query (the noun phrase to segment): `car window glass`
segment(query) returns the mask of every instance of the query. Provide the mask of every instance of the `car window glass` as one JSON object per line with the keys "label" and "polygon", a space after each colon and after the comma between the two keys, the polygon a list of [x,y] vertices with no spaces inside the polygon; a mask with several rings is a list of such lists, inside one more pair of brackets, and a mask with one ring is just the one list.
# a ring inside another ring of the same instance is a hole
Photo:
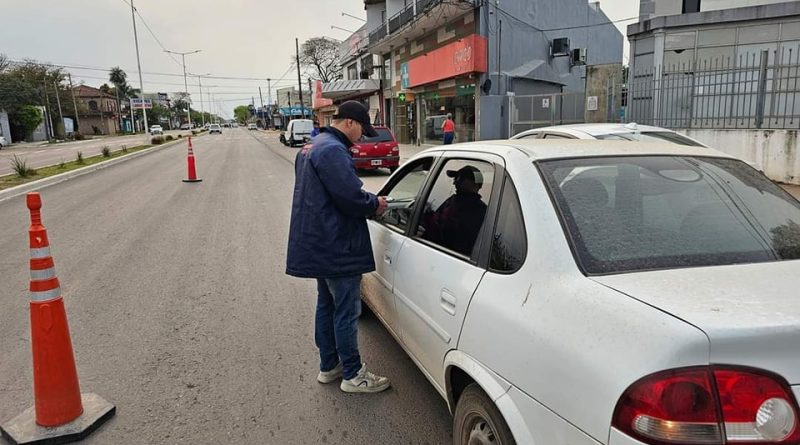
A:
{"label": "car window glass", "polygon": [[518,270],[523,264],[527,251],[527,236],[518,195],[511,179],[507,174],[502,194],[498,218],[494,233],[489,266],[492,271],[511,272]]}
{"label": "car window glass", "polygon": [[408,224],[415,207],[416,200],[430,172],[433,162],[433,158],[424,158],[408,164],[397,174],[398,179],[388,190],[383,192],[383,196],[387,196],[389,202],[387,210],[378,221],[403,231],[408,227]]}
{"label": "car window glass", "polygon": [[544,135],[544,139],[573,139],[575,138],[566,135],[560,134],[548,133]]}
{"label": "car window glass", "polygon": [[726,159],[672,156],[577,159],[541,162],[545,179],[555,198],[571,242],[581,264],[587,273],[613,273],[631,271],[800,259],[800,203],[758,172],[741,161]]}
{"label": "car window glass", "polygon": [[377,128],[375,129],[379,136],[374,137],[370,137],[366,136],[363,137],[361,142],[370,143],[391,142],[395,141],[391,133],[388,129],[384,128]]}
{"label": "car window glass", "polygon": [[532,134],[527,134],[519,137],[519,139],[537,139],[539,138],[541,134],[539,133],[530,133]]}
{"label": "car window glass", "polygon": [[484,161],[455,159],[447,161],[438,176],[426,200],[422,216],[415,232],[416,236],[452,251],[467,256],[472,256],[480,230],[483,225],[494,182],[494,165]]}

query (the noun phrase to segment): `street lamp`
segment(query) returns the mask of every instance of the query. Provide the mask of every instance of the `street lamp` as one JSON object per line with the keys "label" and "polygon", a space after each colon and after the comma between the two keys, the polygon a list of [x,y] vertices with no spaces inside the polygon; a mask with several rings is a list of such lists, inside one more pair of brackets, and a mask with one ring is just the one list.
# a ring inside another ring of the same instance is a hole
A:
{"label": "street lamp", "polygon": [[343,12],[341,12],[341,16],[346,16],[360,21],[365,23],[368,21],[362,18]]}
{"label": "street lamp", "polygon": [[198,79],[198,84],[200,97],[201,111],[201,120],[203,128],[205,126],[204,115],[204,109],[202,93],[202,89],[201,78],[205,76],[209,76],[212,74],[210,73],[198,74],[194,74],[190,73],[190,75],[196,76]]}
{"label": "street lamp", "polygon": [[186,76],[187,76],[185,62],[185,55],[193,54],[201,52],[201,50],[197,50],[185,52],[178,52],[170,51],[165,49],[164,52],[171,54],[180,55],[182,58],[182,62],[184,74],[186,100],[187,102],[187,117],[190,128],[192,127],[191,117],[190,110],[190,104],[188,98],[188,84]]}
{"label": "street lamp", "polygon": [[356,32],[346,29],[342,28],[337,26],[331,25],[331,29],[335,29],[347,32],[353,34]]}

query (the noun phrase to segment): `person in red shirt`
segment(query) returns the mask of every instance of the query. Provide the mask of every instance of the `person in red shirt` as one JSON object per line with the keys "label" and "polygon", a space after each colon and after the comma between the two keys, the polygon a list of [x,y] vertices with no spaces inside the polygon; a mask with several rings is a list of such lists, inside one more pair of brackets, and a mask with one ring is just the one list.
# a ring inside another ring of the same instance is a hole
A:
{"label": "person in red shirt", "polygon": [[443,141],[444,145],[452,144],[454,139],[455,125],[454,121],[452,119],[452,114],[448,112],[446,120],[442,123],[442,129],[444,134],[443,137]]}

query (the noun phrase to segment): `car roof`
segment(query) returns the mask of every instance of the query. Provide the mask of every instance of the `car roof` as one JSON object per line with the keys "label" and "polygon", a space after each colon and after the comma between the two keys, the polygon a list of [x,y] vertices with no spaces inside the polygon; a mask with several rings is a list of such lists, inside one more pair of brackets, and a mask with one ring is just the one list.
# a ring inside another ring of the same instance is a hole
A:
{"label": "car roof", "polygon": [[534,161],[554,159],[596,157],[654,155],[681,156],[698,156],[737,159],[733,156],[705,147],[684,146],[670,143],[642,143],[638,141],[594,140],[566,139],[549,140],[545,139],[519,139],[517,140],[500,140],[473,142],[434,147],[424,150],[421,154],[443,151],[458,151],[489,152],[501,154],[511,149],[519,150]]}
{"label": "car roof", "polygon": [[635,124],[635,127],[631,127],[632,124],[608,123],[584,123],[582,124],[568,124],[536,128],[524,131],[517,134],[530,133],[546,131],[560,131],[564,132],[575,131],[579,131],[591,135],[600,135],[618,133],[629,133],[637,131],[642,132],[668,132],[675,133],[674,131],[666,128],[654,126]]}

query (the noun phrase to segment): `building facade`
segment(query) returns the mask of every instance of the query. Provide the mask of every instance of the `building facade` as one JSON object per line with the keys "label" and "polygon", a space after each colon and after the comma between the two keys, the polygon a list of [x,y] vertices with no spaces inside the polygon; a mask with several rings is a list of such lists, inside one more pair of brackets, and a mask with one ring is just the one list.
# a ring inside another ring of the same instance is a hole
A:
{"label": "building facade", "polygon": [[800,66],[800,1],[784,2],[761,0],[640,0],[641,16],[647,18],[629,26],[627,32],[631,50],[629,86],[629,120],[674,128],[792,128],[800,117],[800,96],[792,85],[797,85]]}
{"label": "building facade", "polygon": [[115,134],[121,132],[116,97],[103,92],[96,88],[82,85],[74,88],[74,93],[75,99],[78,104],[79,114],[79,128],[76,130],[84,136],[97,135],[106,135]]}
{"label": "building facade", "polygon": [[[541,0],[505,0],[500,7],[495,2],[428,0],[365,0],[367,19],[369,52],[379,56],[383,80],[383,105],[386,122],[390,122],[402,142],[438,143],[442,138],[441,124],[449,112],[456,123],[456,141],[461,142],[480,139],[507,138],[517,129],[513,124],[524,111],[516,107],[514,97],[542,94],[584,93],[586,86],[584,65],[619,65],[622,61],[622,36],[596,4],[587,4],[585,0],[567,0],[556,2]],[[583,120],[583,99],[581,95],[580,119]]]}

